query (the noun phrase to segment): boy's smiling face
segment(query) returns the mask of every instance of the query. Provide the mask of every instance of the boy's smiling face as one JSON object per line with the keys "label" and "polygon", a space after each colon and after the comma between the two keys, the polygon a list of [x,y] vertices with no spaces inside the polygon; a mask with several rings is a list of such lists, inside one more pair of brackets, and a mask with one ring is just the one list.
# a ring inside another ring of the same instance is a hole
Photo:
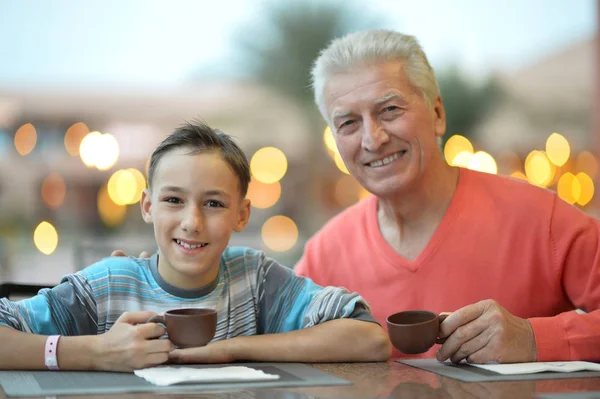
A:
{"label": "boy's smiling face", "polygon": [[151,183],[151,190],[145,189],[141,201],[142,214],[145,221],[154,225],[155,238],[159,248],[159,273],[170,284],[183,289],[196,289],[211,283],[218,275],[221,256],[227,245],[233,231],[242,231],[247,224],[250,213],[250,201],[241,197],[239,179],[227,162],[223,160],[219,152],[214,150],[191,155],[189,148],[179,148],[164,154],[159,162]]}

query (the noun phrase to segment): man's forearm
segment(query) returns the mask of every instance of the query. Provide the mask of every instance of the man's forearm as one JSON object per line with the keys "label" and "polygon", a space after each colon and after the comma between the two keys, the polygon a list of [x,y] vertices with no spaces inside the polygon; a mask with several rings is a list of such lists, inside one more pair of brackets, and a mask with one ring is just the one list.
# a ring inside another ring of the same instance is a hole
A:
{"label": "man's forearm", "polygon": [[[9,370],[43,370],[47,369],[45,362],[45,344],[47,336],[33,334],[21,332],[5,326],[0,326],[0,369]],[[89,370],[94,368],[93,361],[93,336],[83,336],[79,337],[61,337],[58,346],[57,358],[60,368],[64,370]]]}
{"label": "man's forearm", "polygon": [[388,359],[391,354],[391,345],[386,334],[378,324],[350,319],[339,319],[329,321],[313,327],[285,333],[237,337],[227,341],[222,341],[233,360],[256,361],[311,362],[357,362],[384,361]]}

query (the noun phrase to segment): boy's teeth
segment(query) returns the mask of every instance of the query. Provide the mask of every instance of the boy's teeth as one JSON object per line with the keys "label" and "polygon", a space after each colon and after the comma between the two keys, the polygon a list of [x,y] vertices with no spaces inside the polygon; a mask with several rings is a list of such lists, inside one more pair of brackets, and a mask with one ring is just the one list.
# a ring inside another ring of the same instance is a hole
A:
{"label": "boy's teeth", "polygon": [[177,243],[182,246],[188,249],[194,249],[199,248],[205,246],[205,244],[203,244],[191,245],[181,241],[182,240],[176,240]]}
{"label": "boy's teeth", "polygon": [[375,167],[387,164],[400,157],[400,152],[399,152],[387,157],[382,160],[378,160],[370,163],[369,166],[374,167]]}

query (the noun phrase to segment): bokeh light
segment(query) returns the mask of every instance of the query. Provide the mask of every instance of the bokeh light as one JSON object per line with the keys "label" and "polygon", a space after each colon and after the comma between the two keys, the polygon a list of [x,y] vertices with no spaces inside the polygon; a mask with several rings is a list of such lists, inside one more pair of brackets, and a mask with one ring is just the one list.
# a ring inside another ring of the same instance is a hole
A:
{"label": "bokeh light", "polygon": [[67,151],[71,156],[78,156],[81,143],[83,139],[89,132],[89,130],[86,124],[82,122],[78,122],[69,127],[66,132],[64,139],[64,144]]}
{"label": "bokeh light", "polygon": [[101,136],[101,132],[96,131],[88,133],[81,142],[79,150],[79,154],[82,161],[87,167],[95,167],[99,153],[97,151],[99,144],[98,144]]}
{"label": "bokeh light", "polygon": [[522,180],[528,182],[528,180],[527,176],[523,173],[519,171],[516,171],[510,174],[510,176],[514,178]]}
{"label": "bokeh light", "polygon": [[287,217],[279,214],[268,219],[263,225],[261,233],[262,239],[266,246],[272,250],[280,252],[286,251],[292,248],[296,243],[298,239],[298,229],[294,221]]}
{"label": "bokeh light", "polygon": [[41,195],[43,200],[46,205],[52,209],[55,209],[59,207],[63,204],[66,194],[66,186],[63,178],[57,173],[52,173],[43,180],[41,190]]}
{"label": "bokeh light", "polygon": [[338,151],[334,136],[329,126],[327,126],[324,130],[323,140],[327,150],[329,154],[333,156]]}
{"label": "bokeh light", "polygon": [[15,147],[17,151],[20,155],[25,156],[32,152],[36,145],[37,141],[37,133],[35,127],[30,123],[22,125],[15,134],[14,141]]}
{"label": "bokeh light", "polygon": [[262,183],[254,178],[252,178],[248,188],[247,198],[251,201],[252,206],[259,209],[265,209],[271,207],[277,203],[281,195],[281,184],[277,182],[269,184]]}
{"label": "bokeh light", "polygon": [[581,185],[577,177],[571,173],[567,172],[561,176],[558,182],[557,187],[557,193],[559,197],[570,204],[574,204],[578,201],[581,194]]}
{"label": "bokeh light", "polygon": [[592,200],[595,190],[594,183],[591,177],[583,172],[581,172],[576,175],[576,177],[580,184],[580,194],[578,200],[577,198],[577,203],[582,206],[586,205]]}
{"label": "bokeh light", "polygon": [[492,174],[497,174],[497,165],[493,157],[489,153],[482,151],[477,151],[469,160],[467,167],[469,169]]}
{"label": "bokeh light", "polygon": [[554,177],[555,168],[549,160],[544,152],[535,150],[530,152],[525,161],[525,173],[530,183],[542,187],[547,187]]}
{"label": "bokeh light", "polygon": [[349,175],[349,172],[339,152],[335,152],[334,157],[334,161],[338,169],[342,172],[347,175]]}
{"label": "bokeh light", "polygon": [[58,235],[57,231],[53,225],[48,222],[43,221],[35,229],[33,238],[36,248],[45,255],[49,255],[53,253],[57,247],[58,243]]}
{"label": "bokeh light", "polygon": [[97,204],[98,213],[101,220],[107,227],[115,227],[119,225],[124,221],[127,214],[127,206],[116,204],[110,197],[106,185],[101,187],[98,193]]}
{"label": "bokeh light", "polygon": [[454,160],[459,153],[466,152],[473,154],[474,150],[472,143],[465,137],[461,135],[452,135],[446,142],[444,149],[444,155],[447,163],[451,165],[455,165]]}
{"label": "bokeh light", "polygon": [[115,204],[120,205],[126,205],[135,203],[140,200],[142,188],[138,187],[137,179],[140,177],[135,175],[135,169],[122,169],[115,172],[108,180],[107,187],[108,195]]}
{"label": "bokeh light", "polygon": [[452,166],[467,168],[470,161],[474,154],[471,152],[467,151],[463,151],[459,153],[453,158],[453,159],[451,163]]}
{"label": "bokeh light", "polygon": [[342,206],[345,207],[349,206],[359,201],[362,187],[360,185],[352,176],[348,175],[343,175],[338,181],[335,186],[334,192],[334,196],[337,203]]}
{"label": "bokeh light", "polygon": [[251,158],[250,165],[252,175],[259,181],[263,183],[270,184],[281,180],[286,173],[288,164],[286,156],[280,149],[273,147],[265,147],[258,150]]}
{"label": "bokeh light", "polygon": [[119,145],[116,139],[113,135],[109,134],[103,134],[96,139],[97,149],[96,147],[97,155],[95,165],[97,169],[102,170],[107,170],[114,166],[118,159],[119,153]]}
{"label": "bokeh light", "polygon": [[562,166],[566,163],[569,158],[570,154],[570,146],[566,138],[556,132],[551,134],[548,138],[546,142],[546,153],[547,157],[554,165],[558,166]]}

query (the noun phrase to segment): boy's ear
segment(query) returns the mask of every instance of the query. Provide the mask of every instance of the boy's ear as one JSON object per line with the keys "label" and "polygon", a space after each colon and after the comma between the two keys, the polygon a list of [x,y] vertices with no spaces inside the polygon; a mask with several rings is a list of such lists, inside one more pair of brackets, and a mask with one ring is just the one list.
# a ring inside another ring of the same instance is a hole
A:
{"label": "boy's ear", "polygon": [[152,212],[152,203],[151,194],[148,188],[143,190],[142,195],[140,200],[140,204],[142,216],[145,222],[149,224],[153,223]]}
{"label": "boy's ear", "polygon": [[250,217],[251,211],[251,203],[249,199],[243,199],[242,202],[238,219],[238,221],[233,231],[239,232],[243,231],[248,223]]}

